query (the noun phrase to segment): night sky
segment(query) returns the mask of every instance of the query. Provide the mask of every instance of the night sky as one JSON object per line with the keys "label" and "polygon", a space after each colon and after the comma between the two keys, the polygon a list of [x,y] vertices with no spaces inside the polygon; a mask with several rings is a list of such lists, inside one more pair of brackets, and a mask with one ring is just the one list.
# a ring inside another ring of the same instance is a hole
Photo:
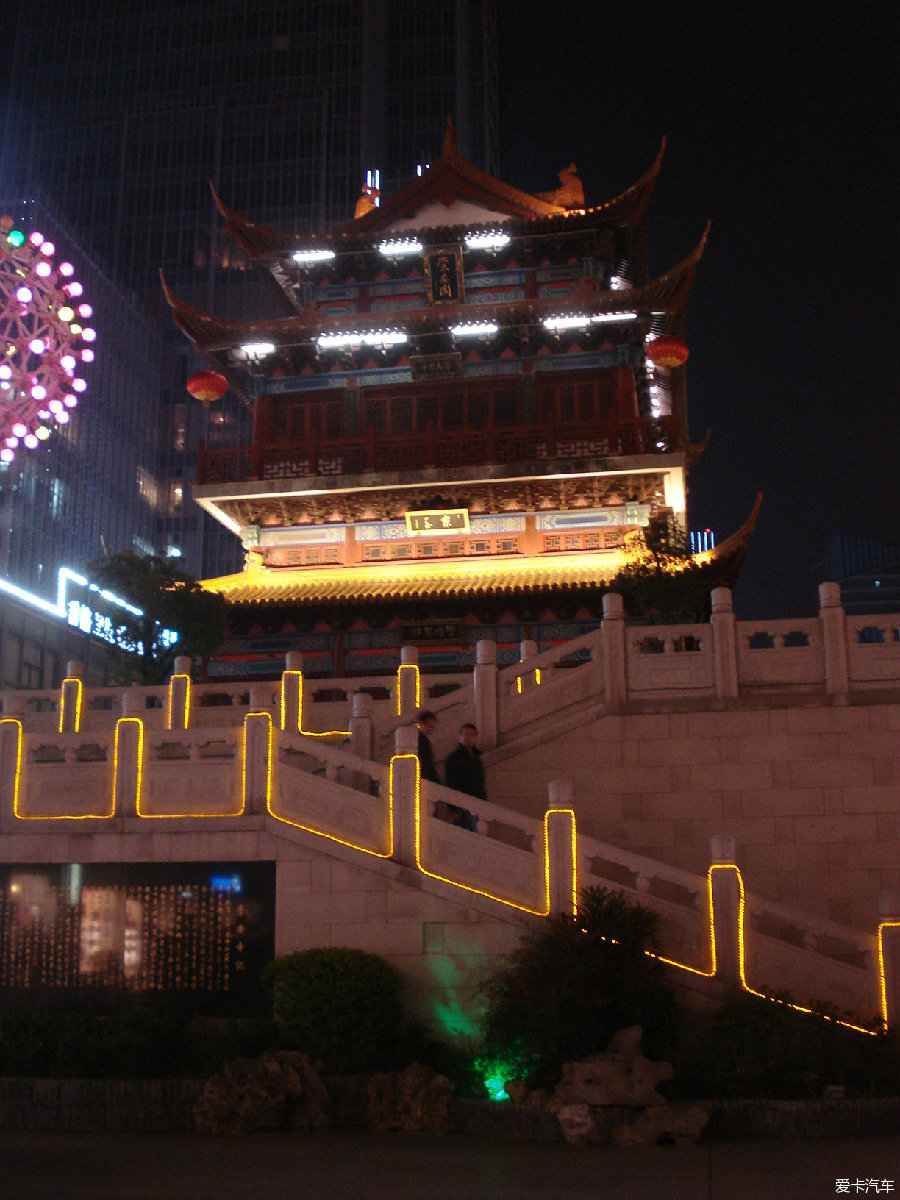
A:
{"label": "night sky", "polygon": [[500,0],[501,177],[531,191],[553,190],[559,167],[576,162],[589,204],[602,203],[633,183],[654,160],[663,134],[669,142],[649,215],[650,272],[664,274],[695,246],[708,219],[713,225],[688,308],[688,393],[692,439],[700,442],[710,429],[709,445],[690,475],[689,520],[692,529],[712,528],[720,542],[743,523],[761,490],[763,508],[735,596],[738,615],[745,618],[810,615],[816,609],[816,584],[827,576],[826,545],[839,532],[900,544],[900,438],[896,389],[898,241],[896,193],[897,7],[890,3],[841,2],[831,6],[787,0],[764,11],[754,5],[596,0],[568,0],[555,4]]}
{"label": "night sky", "polygon": [[899,440],[894,358],[897,343],[896,8],[889,4],[779,4],[762,13],[756,6],[568,1],[539,7],[501,0],[502,177],[529,190],[552,190],[559,167],[576,162],[589,205],[611,198],[638,178],[654,159],[663,134],[669,141],[649,216],[651,274],[663,274],[694,247],[708,219],[713,226],[688,307],[688,395],[692,439],[699,441],[711,430],[709,445],[690,475],[689,518],[692,529],[712,528],[720,541],[746,520],[758,491],[765,493],[760,518],[735,595],[739,617],[796,616],[816,611],[816,583],[828,577],[825,548],[839,532],[900,543]]}

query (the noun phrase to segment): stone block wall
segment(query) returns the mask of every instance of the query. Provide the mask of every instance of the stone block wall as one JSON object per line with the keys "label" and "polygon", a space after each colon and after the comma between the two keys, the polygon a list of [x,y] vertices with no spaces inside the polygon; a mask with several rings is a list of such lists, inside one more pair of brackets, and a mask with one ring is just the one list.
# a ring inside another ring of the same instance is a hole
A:
{"label": "stone block wall", "polygon": [[561,731],[506,757],[496,757],[487,774],[492,801],[536,816],[543,810],[548,779],[569,778],[580,832],[697,874],[706,872],[710,836],[723,832],[735,836],[739,861],[748,891],[869,932],[879,924],[879,894],[900,889],[900,705],[882,702],[838,707],[804,697],[792,705],[774,697],[770,706],[738,706],[598,717],[579,727]]}

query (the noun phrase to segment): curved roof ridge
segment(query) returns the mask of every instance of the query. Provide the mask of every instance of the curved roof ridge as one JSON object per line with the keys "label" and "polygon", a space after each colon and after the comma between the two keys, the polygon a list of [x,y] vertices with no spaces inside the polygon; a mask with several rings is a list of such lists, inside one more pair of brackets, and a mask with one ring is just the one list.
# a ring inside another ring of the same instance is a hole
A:
{"label": "curved roof ridge", "polygon": [[607,214],[625,206],[637,196],[639,199],[638,217],[646,207],[651,195],[661,168],[667,144],[667,137],[663,135],[656,157],[644,173],[633,183],[613,198],[598,205],[588,207],[584,210],[585,214]]}

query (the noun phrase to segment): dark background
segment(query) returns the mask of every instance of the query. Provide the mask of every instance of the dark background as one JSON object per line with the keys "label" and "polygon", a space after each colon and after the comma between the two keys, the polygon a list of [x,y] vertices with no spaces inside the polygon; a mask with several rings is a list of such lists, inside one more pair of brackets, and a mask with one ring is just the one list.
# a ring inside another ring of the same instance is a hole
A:
{"label": "dark background", "polygon": [[711,219],[710,237],[688,306],[688,394],[692,439],[700,442],[710,428],[710,444],[690,476],[689,521],[692,529],[711,527],[721,541],[746,520],[758,490],[765,494],[760,517],[735,597],[739,617],[794,616],[816,611],[816,583],[828,577],[827,542],[839,532],[900,543],[897,406],[893,360],[897,343],[896,75],[898,58],[897,9],[889,4],[773,4],[766,11],[750,5],[571,2],[528,6],[501,0],[501,175],[528,190],[552,190],[558,168],[576,162],[589,204],[602,203],[633,183],[653,161],[663,134],[669,141],[649,216],[650,268],[661,275],[690,251]]}

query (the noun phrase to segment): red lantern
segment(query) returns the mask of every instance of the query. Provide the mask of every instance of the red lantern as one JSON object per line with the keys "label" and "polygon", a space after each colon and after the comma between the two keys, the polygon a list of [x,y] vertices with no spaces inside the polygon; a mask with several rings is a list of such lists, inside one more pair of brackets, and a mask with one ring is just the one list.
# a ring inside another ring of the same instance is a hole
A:
{"label": "red lantern", "polygon": [[204,407],[208,407],[210,403],[223,397],[228,389],[228,382],[222,374],[209,370],[202,370],[191,376],[187,382],[186,389],[191,396],[200,401]]}
{"label": "red lantern", "polygon": [[655,365],[671,368],[683,365],[687,360],[689,353],[688,347],[684,341],[674,336],[667,335],[653,339],[646,345],[645,352],[647,359]]}

